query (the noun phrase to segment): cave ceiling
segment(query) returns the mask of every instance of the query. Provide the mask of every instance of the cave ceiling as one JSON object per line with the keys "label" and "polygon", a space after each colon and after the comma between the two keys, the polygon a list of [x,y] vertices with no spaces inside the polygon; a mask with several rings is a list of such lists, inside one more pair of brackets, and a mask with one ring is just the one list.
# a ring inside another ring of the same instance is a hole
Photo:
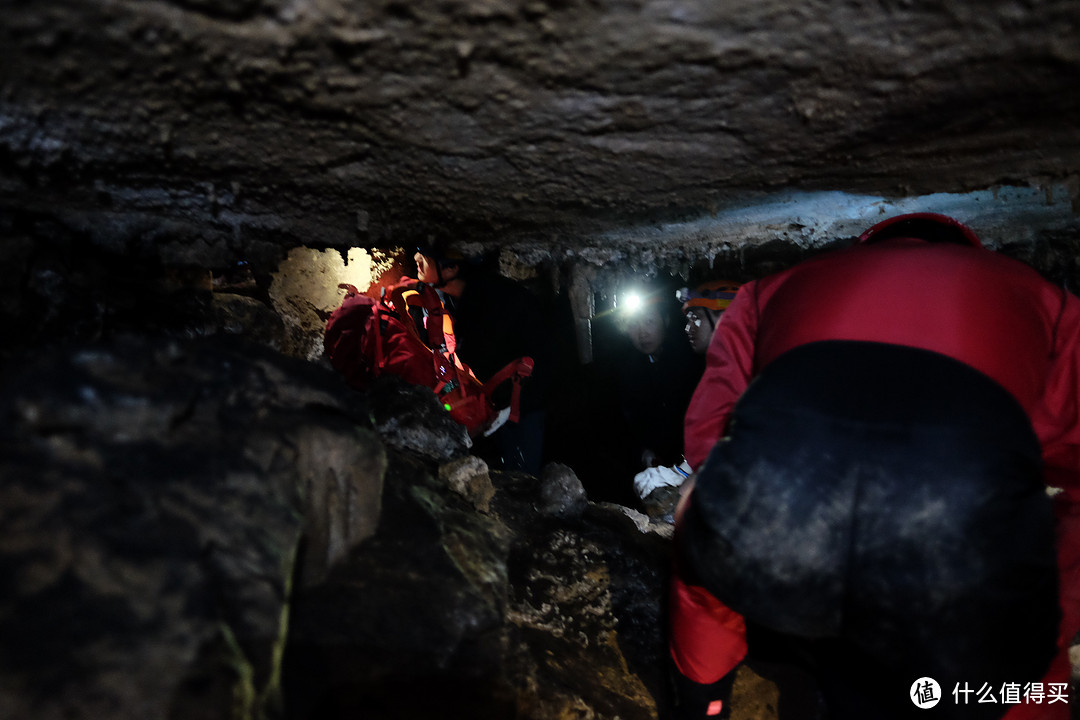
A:
{"label": "cave ceiling", "polygon": [[603,258],[605,249],[643,247],[678,252],[767,240],[812,244],[827,234],[855,233],[888,211],[947,210],[991,235],[1023,228],[1076,234],[1080,137],[1080,4],[1072,0],[921,1],[657,0],[4,0],[0,3],[0,211],[8,228],[30,224],[75,230],[94,242],[175,262],[209,265],[276,256],[291,247],[393,247],[433,234],[529,252]]}

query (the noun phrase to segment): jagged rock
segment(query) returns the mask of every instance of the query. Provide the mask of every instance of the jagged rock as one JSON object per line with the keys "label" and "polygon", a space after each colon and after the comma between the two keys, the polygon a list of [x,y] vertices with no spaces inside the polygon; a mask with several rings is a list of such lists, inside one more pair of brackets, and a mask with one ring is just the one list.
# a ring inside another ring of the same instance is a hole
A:
{"label": "jagged rock", "polygon": [[506,681],[502,667],[510,640],[505,622],[507,595],[507,561],[510,537],[505,523],[476,511],[473,505],[436,479],[432,468],[412,453],[391,453],[379,531],[331,573],[326,583],[298,593],[294,606],[284,677],[290,719],[333,720],[340,718],[512,718],[514,689]]}
{"label": "jagged rock", "polygon": [[416,453],[427,458],[443,462],[464,456],[473,445],[465,427],[452,419],[441,406],[430,388],[412,385],[394,376],[384,375],[371,384],[365,393],[372,410],[377,430],[388,445],[397,449]]}
{"label": "jagged rock", "polygon": [[630,510],[617,505],[588,503],[582,513],[573,517],[546,516],[528,512],[543,491],[530,482],[503,477],[494,505],[515,531],[510,564],[511,591],[510,618],[517,629],[519,674],[522,679],[520,701],[533,717],[553,720],[563,717],[630,718],[666,717],[670,699],[665,677],[666,655],[664,604],[668,581],[669,541],[657,528],[629,520]]}
{"label": "jagged rock", "polygon": [[[52,357],[19,371],[0,391],[0,404],[16,421],[3,431],[0,494],[0,583],[7,591],[0,599],[0,715],[52,719],[79,713],[109,719],[311,720],[408,718],[558,720],[565,718],[665,718],[669,704],[664,633],[670,527],[621,505],[588,503],[568,468],[551,467],[545,481],[520,473],[490,472],[482,460],[465,455],[442,465],[415,448],[386,446],[367,428],[368,407],[329,370],[260,348],[211,338],[190,342],[128,339]],[[445,431],[446,415],[424,411],[412,419],[432,438]],[[736,692],[751,693],[746,707],[768,694],[740,680]],[[401,402],[415,403],[415,388],[398,383]],[[736,720],[772,718],[766,711]]]}
{"label": "jagged rock", "polygon": [[252,720],[280,709],[279,665],[293,576],[303,533],[310,534],[304,564],[327,565],[374,530],[379,506],[383,449],[334,374],[257,347],[213,340],[126,339],[35,359],[14,373],[0,390],[0,407],[8,421],[0,427],[0,625],[0,716],[51,719],[78,717],[142,720],[149,718]]}
{"label": "jagged rock", "polygon": [[373,262],[372,256],[358,248],[347,251],[327,250],[323,251],[301,247],[292,249],[273,275],[268,291],[269,298],[285,325],[286,341],[283,351],[290,355],[315,360],[323,356],[323,334],[326,322],[330,315],[342,302],[345,293],[338,284],[351,284],[363,292],[388,267],[386,262]]}
{"label": "jagged rock", "polygon": [[639,675],[632,671],[620,642],[621,631],[630,636],[632,628],[620,627],[613,590],[615,572],[607,556],[615,548],[579,528],[550,527],[529,537],[528,545],[521,544],[516,547],[510,617],[518,632],[517,670],[524,681],[519,693],[519,707],[528,718],[592,717],[657,718],[657,702]]}
{"label": "jagged rock", "polygon": [[543,468],[540,479],[540,503],[538,508],[542,513],[557,515],[573,515],[580,514],[588,504],[588,499],[583,485],[571,467],[558,463],[549,463]]}
{"label": "jagged rock", "polygon": [[484,460],[471,455],[443,465],[439,468],[439,480],[445,483],[455,492],[472,503],[475,508],[481,512],[489,512],[491,498],[496,494],[491,481],[488,465]]}
{"label": "jagged rock", "polygon": [[[498,253],[505,274],[575,287],[572,318],[582,361],[591,358],[592,317],[630,274],[734,272],[743,279],[781,268],[850,238],[882,215],[942,210],[970,223],[993,247],[1013,252],[1074,289],[1080,272],[1077,4],[1069,0],[983,2],[357,2],[355,0],[39,0],[6,4],[0,39],[0,362],[27,348],[113,338],[119,331],[179,337],[234,333],[310,358],[326,304],[303,301],[268,316],[262,306],[210,293],[208,274],[244,261],[263,280],[299,246],[394,249],[433,234],[469,239]],[[13,425],[0,428],[0,717],[25,715],[32,692],[44,702],[32,714],[212,716],[227,704],[241,714],[274,704],[273,655],[295,539],[308,532],[302,572],[307,607],[333,606],[344,627],[304,628],[298,647],[345,659],[325,679],[358,684],[357,696],[415,704],[445,718],[446,696],[471,717],[635,716],[649,700],[660,710],[662,548],[671,525],[647,502],[650,518],[613,506],[583,506],[551,486],[496,474],[488,517],[432,479],[428,463],[465,456],[470,441],[423,389],[385,385],[371,390],[379,431],[397,457],[390,464],[395,485],[388,505],[400,526],[362,541],[374,527],[381,447],[340,404],[351,392],[328,391],[323,400],[289,396],[312,385],[279,365],[238,354],[178,371],[170,340],[123,357],[112,374],[73,385],[108,354],[49,364],[3,397],[20,402]],[[161,594],[173,588],[200,587],[187,605]],[[63,403],[32,400],[46,377]],[[364,716],[390,716],[392,709],[365,704]]]}
{"label": "jagged rock", "polygon": [[211,335],[217,333],[242,336],[281,351],[285,350],[285,331],[282,318],[265,303],[251,296],[222,292],[214,292],[210,297],[210,320],[203,325],[203,330],[200,334]]}
{"label": "jagged rock", "polygon": [[670,523],[674,523],[674,512],[681,496],[680,487],[674,486],[661,486],[649,493],[642,501],[647,515],[652,519]]}
{"label": "jagged rock", "polygon": [[[333,571],[324,585],[303,590],[296,600],[286,664],[285,684],[290,719],[333,720],[341,717],[554,720],[568,717],[641,719],[663,717],[669,702],[665,681],[663,597],[666,593],[668,539],[639,514],[639,523],[618,506],[590,506],[570,517],[538,513],[544,491],[535,478],[521,473],[490,472],[495,492],[488,515],[452,489],[421,457],[392,452],[380,530]],[[454,465],[461,470],[480,467],[467,460]]]}

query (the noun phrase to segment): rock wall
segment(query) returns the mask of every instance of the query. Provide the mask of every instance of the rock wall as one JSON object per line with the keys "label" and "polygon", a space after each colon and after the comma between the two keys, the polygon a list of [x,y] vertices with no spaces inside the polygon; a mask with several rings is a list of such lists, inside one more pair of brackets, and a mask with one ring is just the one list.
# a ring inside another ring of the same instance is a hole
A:
{"label": "rock wall", "polygon": [[591,503],[571,469],[553,464],[541,478],[489,471],[429,392],[387,378],[364,395],[348,389],[334,372],[223,336],[189,339],[124,336],[14,366],[0,390],[0,411],[11,421],[0,427],[0,587],[0,712],[4,717],[202,720],[332,720],[336,718],[663,718],[670,701],[664,675],[663,607],[671,526],[619,506]]}
{"label": "rock wall", "polygon": [[[988,0],[977,5],[899,0],[713,2],[709,0],[562,1],[524,0],[251,0],[217,3],[189,0],[41,0],[9,4],[0,33],[6,57],[0,71],[0,217],[47,218],[114,250],[156,254],[164,264],[225,267],[241,258],[269,270],[294,247],[380,246],[439,233],[499,243],[525,238],[547,250],[605,247],[672,223],[703,222],[771,202],[788,191],[838,193],[829,206],[839,215],[852,197],[881,201],[1003,187],[1076,187],[1080,150],[1075,124],[1080,67],[1078,10],[1072,0]],[[718,227],[706,239],[742,245],[742,239]]]}
{"label": "rock wall", "polygon": [[0,432],[0,583],[5,589],[0,604],[0,716],[14,718],[252,718],[281,716],[280,669],[298,563],[314,580],[377,529],[386,455],[360,404],[352,403],[332,376],[267,350],[213,340],[194,342],[129,338],[105,345],[85,346],[13,370],[0,391],[5,421]]}
{"label": "rock wall", "polygon": [[490,472],[481,462],[466,466],[474,490],[452,490],[445,471],[441,480],[415,459],[399,458],[388,473],[387,498],[379,534],[351,555],[324,586],[299,594],[285,676],[298,685],[291,711],[299,718],[342,718],[358,716],[476,718],[656,718],[669,701],[664,679],[662,601],[670,526],[658,525],[622,507],[571,503],[560,512],[542,509],[545,482],[529,476]]}

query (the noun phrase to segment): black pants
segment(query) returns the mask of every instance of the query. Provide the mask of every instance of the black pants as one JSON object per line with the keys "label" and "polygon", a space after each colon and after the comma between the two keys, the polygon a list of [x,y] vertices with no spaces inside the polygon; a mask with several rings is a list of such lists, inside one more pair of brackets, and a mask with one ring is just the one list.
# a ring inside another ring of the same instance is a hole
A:
{"label": "black pants", "polygon": [[945,697],[933,711],[937,717],[999,717],[1007,706],[953,702],[952,688],[988,684],[999,695],[1004,684],[1038,680],[1053,656],[1059,619],[1052,512],[1041,481],[1041,451],[1026,415],[1012,396],[992,380],[965,365],[935,353],[876,343],[822,342],[795,349],[770,364],[750,386],[734,410],[730,436],[717,444],[698,476],[693,501],[680,527],[684,559],[712,593],[770,634],[773,647],[815,671],[833,718],[921,717],[909,698],[912,683],[925,675],[938,681]]}

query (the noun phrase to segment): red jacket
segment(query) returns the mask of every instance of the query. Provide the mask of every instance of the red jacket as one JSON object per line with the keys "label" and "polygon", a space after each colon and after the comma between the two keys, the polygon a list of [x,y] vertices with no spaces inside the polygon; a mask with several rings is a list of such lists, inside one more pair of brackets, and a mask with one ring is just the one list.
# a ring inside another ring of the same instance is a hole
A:
{"label": "red jacket", "polygon": [[784,351],[818,340],[864,340],[904,345],[938,352],[964,362],[988,375],[1012,393],[1028,413],[1043,447],[1051,483],[1074,492],[1080,484],[1080,299],[1046,281],[1027,265],[984,249],[910,239],[895,239],[821,255],[776,275],[744,285],[718,325],[708,352],[706,370],[695,392],[685,419],[686,458],[693,468],[699,467],[725,428],[734,405],[752,377]]}
{"label": "red jacket", "polygon": [[[790,269],[743,286],[718,325],[708,351],[706,370],[692,398],[685,420],[686,460],[697,470],[725,430],[735,404],[753,377],[785,351],[807,343],[823,340],[865,340],[904,345],[938,352],[963,362],[990,376],[1015,396],[1029,416],[1043,449],[1047,484],[1065,490],[1059,497],[1059,554],[1063,611],[1061,652],[1051,669],[1046,682],[1069,682],[1068,646],[1080,623],[1080,513],[1074,504],[1080,493],[1080,299],[1050,283],[1026,265],[980,247],[896,237],[824,254]],[[1068,705],[1019,705],[1010,712],[1008,719],[1068,717]]]}

